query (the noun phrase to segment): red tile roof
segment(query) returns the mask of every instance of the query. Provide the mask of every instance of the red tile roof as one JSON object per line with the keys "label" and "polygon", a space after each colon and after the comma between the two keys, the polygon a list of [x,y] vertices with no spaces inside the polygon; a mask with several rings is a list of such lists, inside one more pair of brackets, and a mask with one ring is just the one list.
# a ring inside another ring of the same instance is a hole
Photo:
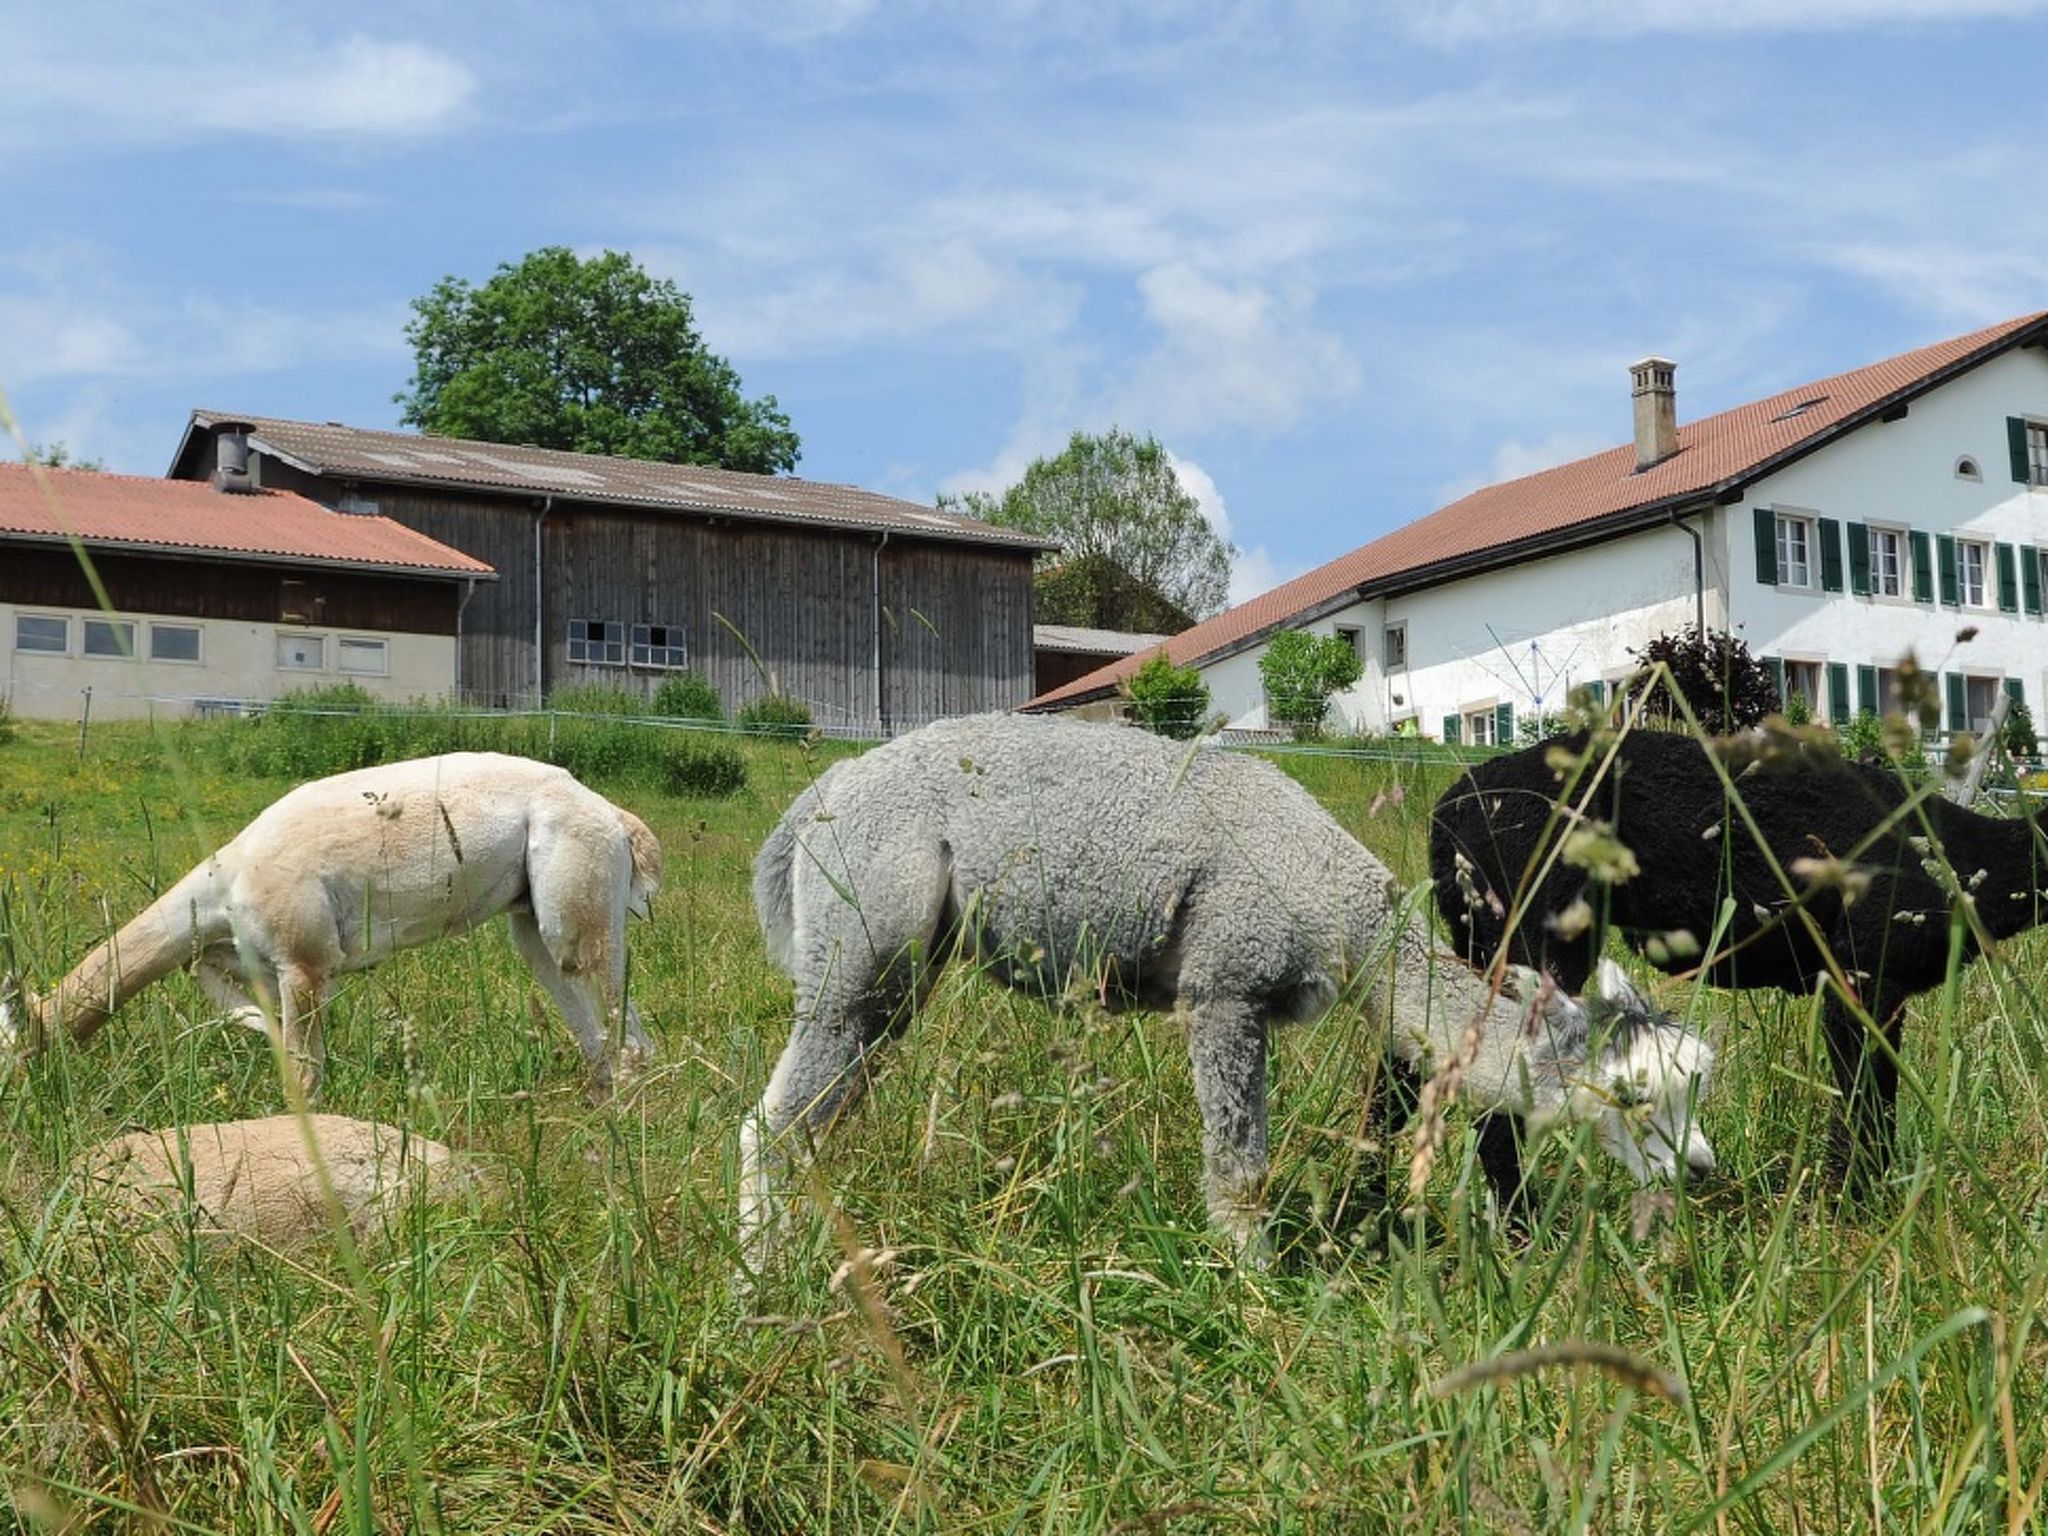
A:
{"label": "red tile roof", "polygon": [[0,464],[0,541],[23,538],[45,542],[75,536],[88,546],[209,555],[287,565],[343,565],[402,574],[493,577],[492,567],[388,519],[335,511],[295,494],[271,491],[227,495],[205,482],[163,480],[69,469],[34,469],[22,464]]}
{"label": "red tile roof", "polygon": [[194,433],[228,422],[252,426],[252,445],[312,473],[364,482],[470,489],[669,511],[685,511],[1011,548],[1031,552],[1052,547],[1052,541],[1032,533],[1006,528],[851,486],[786,477],[549,449],[196,409],[171,468],[206,473],[212,459],[192,454]]}
{"label": "red tile roof", "polygon": [[[1379,591],[1417,585],[1423,577],[1505,564],[1580,530],[1588,540],[1631,528],[1671,508],[1711,499],[1760,477],[1909,398],[2016,345],[2048,336],[2048,312],[2039,312],[1771,396],[1679,427],[1676,453],[1638,473],[1633,442],[1542,472],[1483,488],[1262,595],[1173,636],[1163,648],[1176,665],[1190,665],[1249,645],[1275,629]],[[1156,651],[1146,651],[1097,670],[1031,701],[1025,708],[1053,707],[1102,696]]]}

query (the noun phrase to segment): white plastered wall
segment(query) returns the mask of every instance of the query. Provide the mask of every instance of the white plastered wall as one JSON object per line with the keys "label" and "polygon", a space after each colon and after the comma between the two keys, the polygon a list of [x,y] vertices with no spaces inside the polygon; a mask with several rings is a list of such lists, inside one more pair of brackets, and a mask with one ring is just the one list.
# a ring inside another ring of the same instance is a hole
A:
{"label": "white plastered wall", "polygon": [[[0,691],[19,718],[78,719],[85,708],[85,690],[90,687],[92,719],[179,718],[193,714],[203,701],[266,701],[289,691],[351,683],[378,698],[394,702],[443,698],[454,688],[456,660],[455,637],[123,613],[115,617],[135,625],[134,645],[144,658],[150,653],[150,623],[201,630],[199,663],[130,659],[83,655],[83,620],[101,615],[0,602]],[[66,616],[68,654],[56,655],[17,649],[16,614]],[[382,675],[341,671],[340,640],[344,637],[384,641],[386,668]],[[320,669],[282,669],[277,665],[279,635],[324,637]]]}

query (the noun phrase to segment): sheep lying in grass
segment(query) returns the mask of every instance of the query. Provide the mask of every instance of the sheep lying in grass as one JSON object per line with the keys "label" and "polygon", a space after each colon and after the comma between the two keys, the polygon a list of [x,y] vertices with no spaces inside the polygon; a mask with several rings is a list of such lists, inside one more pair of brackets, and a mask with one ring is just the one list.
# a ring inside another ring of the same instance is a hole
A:
{"label": "sheep lying in grass", "polygon": [[1175,1008],[1184,1016],[1201,1118],[1210,1219],[1251,1258],[1260,1258],[1267,1155],[1266,1056],[1269,1024],[1324,1012],[1350,982],[1397,1059],[1429,1070],[1459,1050],[1474,1019],[1483,1020],[1461,1090],[1472,1103],[1533,1119],[1593,1119],[1603,1143],[1639,1174],[1711,1167],[1712,1152],[1691,1116],[1713,1061],[1704,1040],[1662,1021],[1592,1039],[1587,1011],[1549,988],[1536,1007],[1494,995],[1472,971],[1432,956],[1424,925],[1401,920],[1394,878],[1299,786],[1267,762],[1217,749],[1176,744],[1136,730],[1029,717],[985,716],[938,723],[835,766],[791,806],[758,855],[754,896],[771,955],[795,980],[795,1027],[759,1106],[743,1129],[741,1231],[750,1262],[771,1249],[780,1214],[776,1185],[791,1132],[820,1133],[863,1089],[865,1059],[949,959],[958,953],[1008,984],[1055,996],[1076,985],[1110,1002]]}
{"label": "sheep lying in grass", "polygon": [[[180,1231],[188,1220],[201,1238],[242,1237],[275,1246],[290,1246],[331,1233],[337,1215],[359,1239],[398,1215],[412,1198],[439,1201],[472,1186],[473,1174],[446,1145],[384,1125],[331,1115],[288,1115],[133,1132],[94,1147],[79,1160],[84,1186],[94,1198],[145,1230]],[[318,1165],[307,1143],[309,1132],[319,1147]]]}
{"label": "sheep lying in grass", "polygon": [[652,1047],[624,994],[627,913],[643,915],[661,875],[661,846],[645,824],[554,766],[500,753],[458,753],[374,766],[314,781],[289,792],[82,961],[47,997],[0,998],[0,1047],[39,1051],[54,1028],[87,1039],[129,998],[175,969],[190,966],[205,994],[234,1022],[265,1030],[273,1018],[306,1093],[317,1093],[325,1061],[320,1012],[332,979],[433,939],[457,934],[505,911],[520,953],[560,1007],[590,1067],[597,1092],[610,1089],[619,1030],[630,1059],[652,1055]]}
{"label": "sheep lying in grass", "polygon": [[[1964,958],[1977,954],[1980,936],[2009,937],[2048,917],[2048,851],[2032,821],[1985,818],[1926,793],[1913,801],[1897,775],[1811,750],[1733,770],[1741,800],[1762,835],[1762,845],[1728,801],[1721,774],[1699,741],[1672,733],[1633,731],[1618,738],[1611,767],[1587,794],[1606,752],[1591,753],[1583,733],[1477,764],[1439,799],[1432,819],[1431,866],[1437,903],[1467,956],[1484,965],[1508,938],[1510,960],[1546,969],[1567,991],[1583,985],[1611,925],[1667,972],[1695,968],[1719,985],[1810,991],[1838,968],[1885,1039],[1881,1047],[1835,987],[1825,993],[1825,1031],[1844,1108],[1835,1130],[1836,1154],[1858,1184],[1885,1172],[1892,1156],[1899,1032],[1908,998],[1941,983],[1949,971],[1952,910],[1962,902],[1975,914],[1960,936]],[[1557,859],[1528,897],[1526,913],[1509,936],[1507,923],[1526,880],[1579,819],[1557,811],[1561,796],[1570,809],[1607,824],[1641,871],[1604,890],[1590,888],[1587,870]],[[1733,897],[1732,923],[1714,955],[1701,955],[1725,900]],[[1586,764],[1572,792],[1556,762]]]}

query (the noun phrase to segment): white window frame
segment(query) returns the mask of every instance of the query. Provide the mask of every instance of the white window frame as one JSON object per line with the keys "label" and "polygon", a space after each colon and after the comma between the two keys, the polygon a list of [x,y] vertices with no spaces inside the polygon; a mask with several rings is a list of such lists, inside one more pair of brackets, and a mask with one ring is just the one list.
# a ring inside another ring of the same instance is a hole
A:
{"label": "white window frame", "polygon": [[[655,670],[678,670],[688,667],[687,645],[680,642],[686,639],[681,625],[651,623],[631,625],[627,655],[630,666]],[[664,643],[656,644],[653,637],[656,630],[663,633]]]}
{"label": "white window frame", "polygon": [[[1964,673],[1965,713],[1968,723],[1967,727],[1974,735],[1988,731],[1990,712],[2003,692],[2003,678],[1995,675]],[[1985,706],[1980,714],[1975,706],[1980,696]],[[1944,716],[1946,716],[1946,699],[1944,699]]]}
{"label": "white window frame", "polygon": [[[1790,694],[1797,692],[1805,697],[1813,719],[1818,720],[1825,718],[1826,700],[1825,663],[1816,659],[1797,657],[1784,657],[1783,661],[1785,669],[1787,698],[1782,703],[1789,703]],[[1804,685],[1795,688],[1795,677]]]}
{"label": "white window frame", "polygon": [[[1870,586],[1872,597],[1888,600],[1905,601],[1910,597],[1910,539],[1907,529],[1888,525],[1869,525]],[[1892,589],[1886,591],[1880,554],[1885,540],[1891,541],[1893,558]]]}
{"label": "white window frame", "polygon": [[2028,418],[2023,422],[2029,474],[2028,485],[2038,488],[2048,488],[2048,422]]}
{"label": "white window frame", "polygon": [[[390,643],[387,637],[342,634],[336,636],[336,671],[343,675],[369,677],[388,677],[390,673]],[[378,663],[374,668],[352,667],[346,663],[351,646],[358,648],[375,647]]]}
{"label": "white window frame", "polygon": [[566,621],[567,659],[574,664],[595,666],[624,667],[626,663],[627,626],[621,621],[572,618]]}
{"label": "white window frame", "polygon": [[[294,673],[323,673],[327,672],[327,634],[293,630],[279,629],[275,633],[274,656],[275,670]],[[287,642],[310,642],[317,647],[318,661],[312,665],[302,665],[284,660],[283,648]]]}
{"label": "white window frame", "polygon": [[[1957,589],[1960,607],[1983,609],[1989,606],[1990,586],[1991,544],[1974,539],[1956,538]],[[1971,579],[1970,557],[1973,553],[1976,560],[1974,596]]]}
{"label": "white window frame", "polygon": [[[68,657],[71,653],[72,636],[70,615],[18,610],[15,615],[14,642],[13,649],[17,654]],[[22,645],[22,624],[24,620],[56,623],[62,627],[61,645],[55,649]]]}
{"label": "white window frame", "polygon": [[1462,737],[1464,746],[1496,746],[1495,735],[1498,703],[1474,708],[1469,707],[1462,712]]}
{"label": "white window frame", "polygon": [[[1775,541],[1777,587],[1801,591],[1812,591],[1818,585],[1815,579],[1816,535],[1816,519],[1806,514],[1782,511],[1776,512]],[[1797,580],[1792,575],[1795,565],[1790,552],[1790,535],[1797,532],[1800,548]]]}
{"label": "white window frame", "polygon": [[1383,669],[1388,674],[1409,670],[1407,622],[1403,620],[1383,625],[1382,649]]}
{"label": "white window frame", "polygon": [[[80,655],[86,659],[119,661],[133,658],[136,654],[136,622],[131,619],[110,618],[96,614],[82,617],[80,629]],[[91,643],[95,625],[111,632],[117,632],[117,639],[125,640],[125,645],[117,644],[113,650],[93,649]]]}
{"label": "white window frame", "polygon": [[[204,627],[198,624],[162,623],[151,621],[149,625],[150,646],[149,659],[152,664],[183,665],[204,665],[205,646]],[[195,641],[195,654],[190,657],[168,656],[159,655],[157,651],[157,638],[160,633],[190,634]]]}

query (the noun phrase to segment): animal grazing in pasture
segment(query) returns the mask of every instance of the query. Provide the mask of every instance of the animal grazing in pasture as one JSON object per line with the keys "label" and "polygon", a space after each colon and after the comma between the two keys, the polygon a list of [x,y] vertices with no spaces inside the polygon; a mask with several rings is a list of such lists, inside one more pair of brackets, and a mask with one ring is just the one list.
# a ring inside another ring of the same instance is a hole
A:
{"label": "animal grazing in pasture", "polygon": [[[1593,1119],[1603,1143],[1639,1174],[1711,1167],[1712,1152],[1691,1115],[1712,1065],[1706,1042],[1681,1028],[1654,1021],[1595,1040],[1587,1010],[1547,986],[1528,1004],[1495,993],[1469,969],[1432,953],[1424,923],[1403,919],[1395,879],[1302,788],[1269,763],[1217,748],[1174,743],[1136,729],[995,714],[937,723],[835,766],[793,803],[758,854],[754,900],[771,955],[795,980],[795,1028],[742,1135],[742,1239],[751,1263],[771,1251],[782,1215],[777,1188],[792,1137],[821,1133],[864,1089],[867,1058],[952,956],[961,956],[1008,984],[1053,997],[1080,986],[1109,1003],[1174,1008],[1184,1017],[1202,1126],[1207,1207],[1212,1221],[1254,1262],[1263,1256],[1268,1026],[1320,1014],[1351,984],[1396,1059],[1427,1071],[1459,1050],[1474,1019],[1484,1019],[1461,1090],[1470,1102],[1533,1120]],[[1641,999],[1616,999],[1632,1019]]]}
{"label": "animal grazing in pasture", "polygon": [[[95,1146],[78,1161],[86,1190],[125,1218],[157,1229],[191,1220],[199,1236],[249,1238],[275,1246],[291,1245],[329,1233],[337,1213],[359,1238],[402,1212],[411,1199],[440,1200],[473,1183],[468,1165],[445,1145],[381,1124],[325,1114],[281,1116],[137,1131]],[[308,1146],[309,1133],[319,1147],[319,1163]]]}
{"label": "animal grazing in pasture", "polygon": [[557,767],[501,753],[457,753],[375,766],[311,782],[288,792],[88,956],[45,997],[23,996],[0,1003],[0,1047],[16,1041],[37,1052],[56,1028],[87,1039],[129,998],[173,970],[190,966],[204,993],[234,1021],[266,1031],[273,1017],[305,1091],[316,1095],[325,1063],[321,1011],[333,977],[507,913],[517,949],[562,1011],[602,1094],[611,1088],[622,1033],[625,1064],[652,1056],[652,1046],[624,992],[627,914],[644,915],[661,876],[661,846],[645,824]]}
{"label": "animal grazing in pasture", "polygon": [[[1729,770],[1762,844],[1730,801],[1708,749],[1689,736],[1638,729],[1618,737],[1609,768],[1583,732],[1476,764],[1438,800],[1431,825],[1431,867],[1436,900],[1464,955],[1484,966],[1507,939],[1509,960],[1544,969],[1569,991],[1590,975],[1609,925],[1669,973],[1694,968],[1717,985],[1811,991],[1837,967],[1883,1038],[1881,1046],[1834,987],[1824,993],[1825,1032],[1842,1104],[1834,1147],[1854,1183],[1886,1172],[1893,1153],[1898,1041],[1907,1001],[1941,982],[1948,973],[1952,913],[1965,904],[1975,915],[1962,931],[1962,953],[1974,957],[1981,939],[2014,936],[2048,916],[2043,844],[2033,820],[1983,817],[1927,793],[1911,798],[1897,775],[1809,749]],[[1508,934],[1526,880],[1579,823],[1581,810],[1631,851],[1640,871],[1604,889],[1591,886],[1587,870],[1557,858],[1526,897],[1526,912]],[[1585,789],[1568,789],[1554,756],[1586,764]],[[1701,953],[1729,896],[1733,921],[1711,956]]]}

